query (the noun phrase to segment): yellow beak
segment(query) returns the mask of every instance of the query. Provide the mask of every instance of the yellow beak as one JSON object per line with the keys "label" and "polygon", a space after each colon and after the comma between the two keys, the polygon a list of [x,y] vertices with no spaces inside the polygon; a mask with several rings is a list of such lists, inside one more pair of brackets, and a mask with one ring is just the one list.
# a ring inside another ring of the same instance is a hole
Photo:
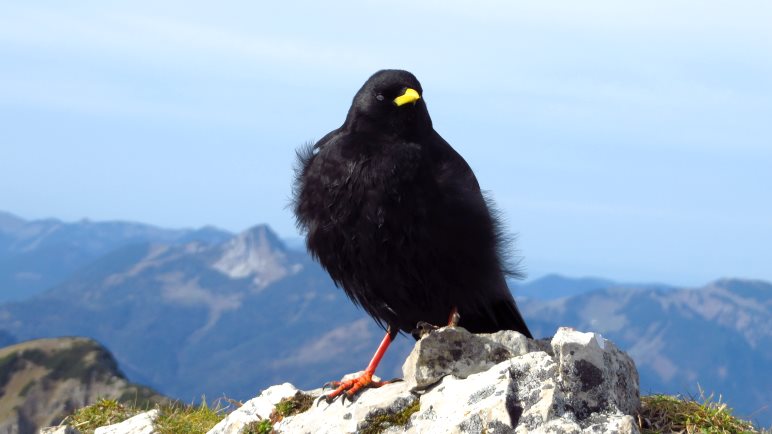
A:
{"label": "yellow beak", "polygon": [[401,106],[408,103],[411,103],[415,104],[420,97],[419,93],[415,90],[411,88],[407,88],[404,93],[400,96],[394,99],[393,101],[397,106]]}

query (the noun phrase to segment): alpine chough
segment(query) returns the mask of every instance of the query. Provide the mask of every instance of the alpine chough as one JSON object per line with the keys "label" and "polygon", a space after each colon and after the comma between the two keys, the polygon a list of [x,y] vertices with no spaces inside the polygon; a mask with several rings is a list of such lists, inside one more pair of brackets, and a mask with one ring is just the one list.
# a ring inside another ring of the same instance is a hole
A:
{"label": "alpine chough", "polygon": [[343,125],[314,144],[303,147],[298,153],[293,204],[299,228],[306,234],[307,248],[354,303],[360,306],[388,331],[366,370],[359,378],[345,382],[332,382],[338,388],[326,396],[328,401],[344,393],[350,398],[363,387],[377,387],[384,383],[372,381],[372,376],[384,352],[397,333],[413,331],[419,322],[440,325],[448,323],[450,317],[458,318],[458,325],[476,333],[515,330],[528,337],[532,337],[506,284],[505,276],[519,274],[508,269],[503,254],[505,248],[497,218],[481,192],[478,182],[469,165],[433,128],[420,83],[410,72],[399,70],[382,70],[370,77],[356,94]]}

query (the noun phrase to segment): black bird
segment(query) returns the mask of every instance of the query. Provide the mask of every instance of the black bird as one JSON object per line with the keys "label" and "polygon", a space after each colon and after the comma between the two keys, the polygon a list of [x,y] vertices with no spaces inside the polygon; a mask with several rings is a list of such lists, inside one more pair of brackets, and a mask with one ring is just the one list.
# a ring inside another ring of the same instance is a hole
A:
{"label": "black bird", "polygon": [[298,151],[293,204],[299,228],[306,233],[307,248],[351,299],[388,331],[363,376],[347,382],[332,382],[338,388],[327,396],[328,401],[345,392],[349,398],[363,387],[377,387],[384,383],[372,382],[372,376],[384,352],[397,333],[413,331],[419,322],[440,325],[457,320],[459,325],[475,333],[515,330],[531,339],[531,335],[504,280],[507,275],[520,276],[506,267],[503,241],[496,216],[482,194],[477,180],[468,164],[433,128],[419,81],[410,72],[399,70],[382,70],[370,77],[355,96],[344,123],[317,142]]}

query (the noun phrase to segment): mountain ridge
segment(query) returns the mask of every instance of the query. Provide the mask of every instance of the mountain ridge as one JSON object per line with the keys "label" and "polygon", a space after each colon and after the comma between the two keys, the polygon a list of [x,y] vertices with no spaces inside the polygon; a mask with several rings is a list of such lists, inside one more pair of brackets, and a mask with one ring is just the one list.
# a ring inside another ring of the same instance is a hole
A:
{"label": "mountain ridge", "polygon": [[32,340],[0,348],[0,431],[24,434],[34,434],[39,427],[57,424],[75,409],[92,404],[101,397],[133,402],[137,405],[165,402],[164,398],[151,389],[129,382],[118,368],[117,363],[109,351],[94,340],[80,337],[61,337]]}
{"label": "mountain ridge", "polygon": [[147,224],[119,221],[94,222],[87,219],[70,223],[53,218],[27,221],[10,213],[0,211],[0,292],[0,302],[20,300],[43,291],[59,283],[71,273],[115,249],[136,243],[151,242],[181,243],[198,240],[210,243],[219,242],[232,236],[229,232],[209,226],[197,229],[165,229]]}

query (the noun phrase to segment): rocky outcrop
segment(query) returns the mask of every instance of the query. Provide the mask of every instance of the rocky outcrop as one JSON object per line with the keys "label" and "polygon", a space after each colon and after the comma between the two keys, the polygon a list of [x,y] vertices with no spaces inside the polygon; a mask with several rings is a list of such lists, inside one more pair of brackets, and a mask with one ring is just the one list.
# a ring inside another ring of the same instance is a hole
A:
{"label": "rocky outcrop", "polygon": [[[324,392],[320,389],[304,392],[287,383],[271,387],[230,414],[212,429],[208,434],[236,434],[244,432],[247,426],[271,424],[274,431],[280,433],[556,433],[639,433],[634,417],[640,406],[637,371],[632,360],[612,343],[596,333],[584,333],[566,328],[560,328],[551,340],[531,340],[513,331],[474,335],[459,327],[438,329],[419,340],[403,366],[404,380],[362,392],[354,402],[338,400],[331,403],[307,404]],[[125,434],[131,432],[114,428],[104,433]]]}
{"label": "rocky outcrop", "polygon": [[409,432],[503,433],[507,432],[526,433],[639,432],[632,416],[639,408],[638,375],[632,359],[599,335],[561,328],[551,340],[532,341],[515,332],[504,331],[493,334],[474,335],[461,328],[444,328],[429,334],[418,342],[403,367],[404,381],[365,391],[355,402],[321,404],[299,414],[282,418],[275,415],[275,406],[283,399],[291,399],[299,393],[318,396],[322,391],[300,392],[288,384],[270,388],[222,421],[209,434],[238,433],[241,426],[253,421],[272,419],[276,432],[298,433]]}

